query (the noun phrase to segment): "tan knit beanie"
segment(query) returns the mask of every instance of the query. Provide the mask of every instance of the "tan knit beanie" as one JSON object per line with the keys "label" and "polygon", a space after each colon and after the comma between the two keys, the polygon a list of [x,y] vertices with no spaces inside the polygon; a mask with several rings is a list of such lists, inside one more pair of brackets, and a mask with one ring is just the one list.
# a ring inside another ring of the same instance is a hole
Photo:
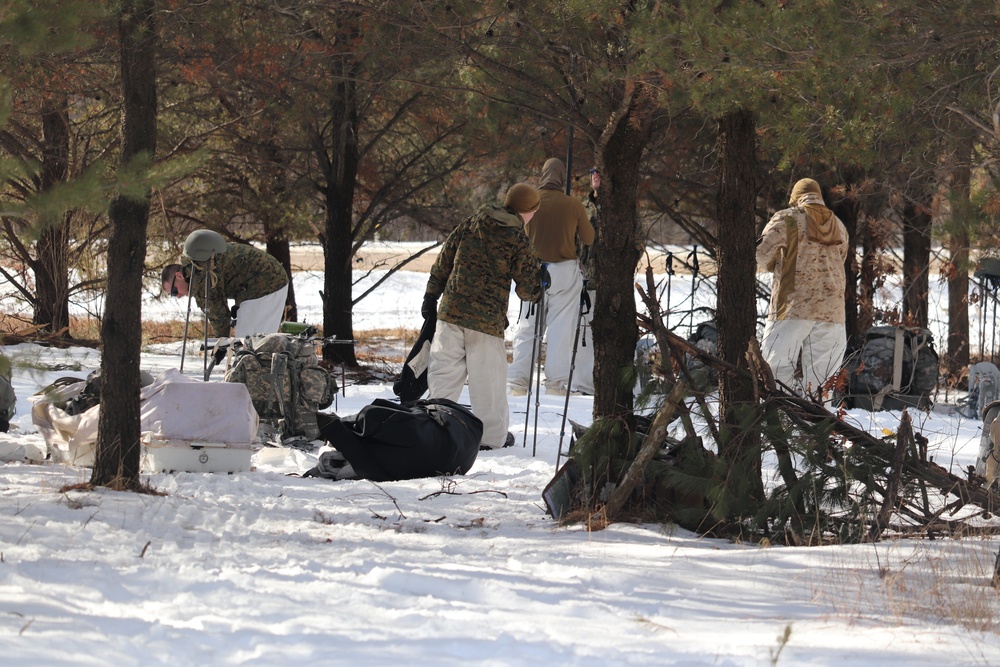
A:
{"label": "tan knit beanie", "polygon": [[530,185],[523,183],[519,183],[512,186],[508,191],[505,197],[504,206],[513,210],[519,213],[527,213],[535,210],[539,207],[540,200],[538,191]]}
{"label": "tan knit beanie", "polygon": [[798,203],[799,198],[807,194],[811,194],[822,195],[820,185],[814,180],[807,177],[796,182],[792,189],[789,201],[790,205],[794,206]]}

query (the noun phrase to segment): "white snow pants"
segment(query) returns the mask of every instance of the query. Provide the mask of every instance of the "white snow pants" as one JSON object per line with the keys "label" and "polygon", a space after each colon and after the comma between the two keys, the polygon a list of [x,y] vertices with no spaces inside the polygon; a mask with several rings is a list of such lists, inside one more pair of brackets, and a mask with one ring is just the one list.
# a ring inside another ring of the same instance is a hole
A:
{"label": "white snow pants", "polygon": [[572,381],[572,391],[579,392],[589,395],[594,395],[593,373],[594,369],[594,350],[592,334],[592,323],[594,315],[593,305],[596,301],[596,290],[588,290],[591,304],[591,310],[585,314],[581,324]]}
{"label": "white snow pants", "polygon": [[235,333],[235,338],[242,338],[257,334],[266,334],[278,332],[281,323],[288,291],[288,284],[278,290],[261,298],[243,301],[238,306]]}
{"label": "white snow pants", "polygon": [[835,374],[842,364],[846,343],[846,334],[844,324],[801,320],[768,320],[765,326],[761,347],[763,357],[769,364],[776,380],[794,388],[793,379],[797,362],[801,353],[803,375],[801,388],[803,393],[816,394],[828,378]]}
{"label": "white snow pants", "polygon": [[504,339],[438,320],[431,348],[428,370],[428,394],[430,398],[444,398],[457,402],[467,380],[472,411],[483,423],[484,429],[481,445],[499,449],[505,444],[509,423],[509,413],[505,381],[507,361]]}
{"label": "white snow pants", "polygon": [[[544,368],[546,388],[565,390],[569,372],[573,341],[579,316],[582,275],[576,259],[547,264],[551,283],[544,296],[545,319],[543,333],[546,348]],[[536,313],[521,318],[513,342],[513,359],[507,375],[508,383],[514,387],[528,388],[532,348],[535,329]],[[541,352],[536,345],[535,352],[537,356]]]}

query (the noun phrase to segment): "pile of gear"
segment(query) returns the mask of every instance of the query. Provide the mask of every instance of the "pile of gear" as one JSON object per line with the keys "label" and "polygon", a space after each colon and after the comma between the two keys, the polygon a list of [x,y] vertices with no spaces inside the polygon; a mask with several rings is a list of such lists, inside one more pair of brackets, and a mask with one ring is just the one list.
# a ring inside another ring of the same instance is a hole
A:
{"label": "pile of gear", "polygon": [[315,329],[310,329],[298,335],[276,333],[236,340],[232,345],[232,361],[224,376],[225,382],[238,382],[246,385],[261,422],[258,440],[267,441],[276,439],[285,444],[293,444],[289,441],[313,441],[321,435],[316,414],[332,405],[338,388],[336,379],[329,370],[320,365],[316,350]]}
{"label": "pile of gear", "polygon": [[845,363],[848,384],[844,401],[848,407],[872,410],[897,410],[909,407],[924,409],[930,407],[930,397],[937,385],[939,370],[939,359],[934,347],[932,334],[928,329],[888,325],[872,327],[865,333],[860,348],[849,354]]}

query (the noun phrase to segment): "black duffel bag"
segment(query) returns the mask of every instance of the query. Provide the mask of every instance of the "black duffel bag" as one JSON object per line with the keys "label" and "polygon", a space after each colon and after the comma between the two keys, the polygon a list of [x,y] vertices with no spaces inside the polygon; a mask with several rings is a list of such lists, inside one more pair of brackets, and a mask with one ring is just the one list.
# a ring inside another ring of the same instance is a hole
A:
{"label": "black duffel bag", "polygon": [[320,434],[332,446],[340,452],[353,469],[357,477],[380,482],[466,473],[476,461],[483,432],[482,422],[467,408],[447,399],[431,399],[419,400],[411,406],[403,406],[385,399],[376,399],[356,415],[330,421],[321,427]]}

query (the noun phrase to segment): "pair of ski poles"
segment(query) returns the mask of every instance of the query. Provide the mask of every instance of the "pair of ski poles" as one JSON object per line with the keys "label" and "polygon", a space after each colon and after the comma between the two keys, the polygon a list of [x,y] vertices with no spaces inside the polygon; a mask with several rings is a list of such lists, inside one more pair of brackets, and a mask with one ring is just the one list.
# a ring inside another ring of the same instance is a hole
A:
{"label": "pair of ski poles", "polygon": [[[546,291],[544,290],[536,308],[528,386],[525,426],[522,446],[526,448],[528,428],[531,418],[531,394],[535,394],[534,426],[532,456],[537,455],[537,439],[538,417],[540,410],[541,346],[546,324]],[[581,292],[579,313],[577,319],[571,353],[560,432],[559,455],[561,457],[569,404],[578,348],[580,341],[580,333],[584,319],[591,309],[591,301],[587,287],[587,281],[583,282]]]}

